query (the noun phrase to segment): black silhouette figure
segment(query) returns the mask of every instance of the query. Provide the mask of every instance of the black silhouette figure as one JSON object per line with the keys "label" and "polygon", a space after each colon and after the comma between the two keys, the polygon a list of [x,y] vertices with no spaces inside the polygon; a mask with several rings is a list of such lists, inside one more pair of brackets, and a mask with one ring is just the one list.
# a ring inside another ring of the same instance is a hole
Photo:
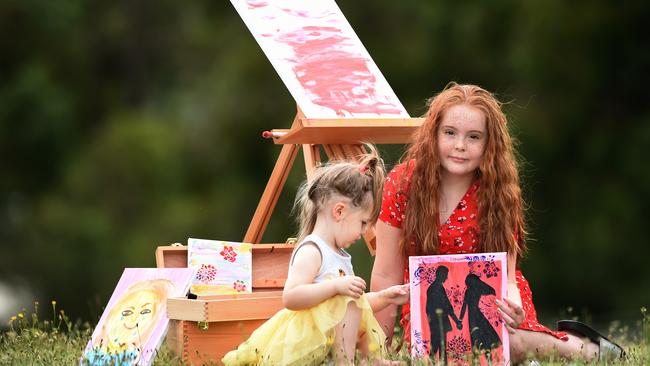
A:
{"label": "black silhouette figure", "polygon": [[440,359],[447,363],[446,344],[447,333],[452,330],[451,324],[449,316],[455,321],[457,329],[462,329],[462,323],[454,313],[453,308],[442,284],[447,280],[449,269],[445,266],[440,265],[436,270],[435,279],[427,289],[426,309],[429,325],[431,339],[430,342],[431,347],[429,355],[431,359],[435,361],[436,354],[440,354]]}
{"label": "black silhouette figure", "polygon": [[470,336],[472,348],[481,352],[485,352],[495,348],[501,345],[501,341],[497,333],[481,311],[479,307],[480,298],[485,295],[496,295],[495,289],[482,281],[478,276],[470,273],[465,279],[466,289],[459,319],[463,319],[466,309],[468,312],[468,320],[470,332]]}

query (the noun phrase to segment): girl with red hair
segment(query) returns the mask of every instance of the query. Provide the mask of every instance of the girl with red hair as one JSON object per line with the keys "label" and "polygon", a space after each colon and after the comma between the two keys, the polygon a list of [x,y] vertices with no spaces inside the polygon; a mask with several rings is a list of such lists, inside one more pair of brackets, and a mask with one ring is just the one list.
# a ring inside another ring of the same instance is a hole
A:
{"label": "girl with red hair", "polygon": [[[507,119],[501,109],[501,104],[492,94],[477,86],[452,83],[430,101],[424,123],[418,130],[402,162],[391,171],[385,181],[381,212],[376,226],[377,248],[370,287],[375,291],[408,281],[407,258],[412,255],[458,254],[488,252],[508,252],[508,299],[496,302],[510,335],[511,358],[514,362],[557,354],[563,357],[589,360],[623,355],[623,350],[600,335],[592,337],[591,329],[580,323],[578,327],[566,326],[567,332],[553,331],[538,322],[529,284],[518,269],[519,262],[526,251],[526,230],[523,204],[513,143],[507,129]],[[389,338],[392,336],[396,305],[375,314]],[[405,304],[400,322],[405,328],[405,338],[410,336],[408,318],[409,308]]]}

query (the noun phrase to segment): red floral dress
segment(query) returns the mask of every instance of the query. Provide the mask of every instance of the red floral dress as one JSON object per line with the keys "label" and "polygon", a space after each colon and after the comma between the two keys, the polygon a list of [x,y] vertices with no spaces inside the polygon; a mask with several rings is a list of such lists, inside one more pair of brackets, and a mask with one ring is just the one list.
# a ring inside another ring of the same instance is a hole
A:
{"label": "red floral dress", "polygon": [[[480,251],[479,238],[479,231],[478,210],[476,193],[478,189],[478,182],[474,182],[460,201],[446,222],[440,226],[438,233],[439,241],[439,254],[461,254],[476,253]],[[393,227],[400,228],[405,217],[410,184],[410,177],[415,164],[411,164],[406,177],[406,189],[400,189],[400,182],[407,164],[399,164],[389,173],[384,186],[382,205],[379,219]],[[519,329],[546,333],[565,341],[569,339],[566,333],[553,331],[539,323],[532,299],[532,292],[527,281],[519,270],[516,270],[516,281],[520,294],[525,317],[524,321],[520,324]],[[409,304],[404,304],[400,322],[404,328],[404,335],[406,339],[410,338],[410,325],[408,318],[410,311]],[[404,283],[408,282],[409,278],[408,269],[405,269]]]}

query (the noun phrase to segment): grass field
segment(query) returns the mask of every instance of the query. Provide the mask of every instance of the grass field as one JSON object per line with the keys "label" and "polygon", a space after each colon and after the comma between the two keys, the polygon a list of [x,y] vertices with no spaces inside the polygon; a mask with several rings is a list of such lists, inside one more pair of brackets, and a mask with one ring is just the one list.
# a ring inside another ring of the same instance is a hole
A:
{"label": "grass field", "polygon": [[[37,302],[33,311],[28,313],[24,311],[11,317],[8,321],[9,329],[0,333],[0,365],[78,365],[80,356],[92,333],[92,328],[90,324],[78,321],[73,323],[62,310],[58,310],[54,301],[48,305],[48,311],[41,311],[49,315],[39,315],[39,307]],[[609,336],[627,349],[628,356],[626,360],[607,364],[614,365],[650,365],[650,317],[645,308],[641,308],[640,319],[634,328],[624,327],[618,327],[615,322],[609,329]],[[154,365],[184,365],[184,363],[164,346],[159,350]],[[583,362],[569,362],[565,360],[546,360],[540,365],[583,365]],[[403,349],[394,359],[403,360],[405,365],[411,362]],[[415,365],[424,364],[416,361]]]}

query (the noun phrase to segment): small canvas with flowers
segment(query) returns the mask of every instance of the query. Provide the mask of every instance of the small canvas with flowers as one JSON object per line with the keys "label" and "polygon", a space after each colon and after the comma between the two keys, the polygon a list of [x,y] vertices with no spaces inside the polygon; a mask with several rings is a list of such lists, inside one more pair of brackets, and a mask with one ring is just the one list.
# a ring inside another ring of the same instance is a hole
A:
{"label": "small canvas with flowers", "polygon": [[194,294],[201,296],[246,293],[252,293],[252,244],[189,238],[188,243],[188,267],[195,268],[197,272],[192,284],[190,291]]}
{"label": "small canvas with flowers", "polygon": [[429,358],[435,364],[441,363],[452,365],[509,365],[509,342],[507,330],[499,313],[495,300],[504,298],[506,294],[507,267],[506,253],[483,253],[476,255],[455,255],[415,256],[409,257],[411,326],[411,353],[414,358]]}

